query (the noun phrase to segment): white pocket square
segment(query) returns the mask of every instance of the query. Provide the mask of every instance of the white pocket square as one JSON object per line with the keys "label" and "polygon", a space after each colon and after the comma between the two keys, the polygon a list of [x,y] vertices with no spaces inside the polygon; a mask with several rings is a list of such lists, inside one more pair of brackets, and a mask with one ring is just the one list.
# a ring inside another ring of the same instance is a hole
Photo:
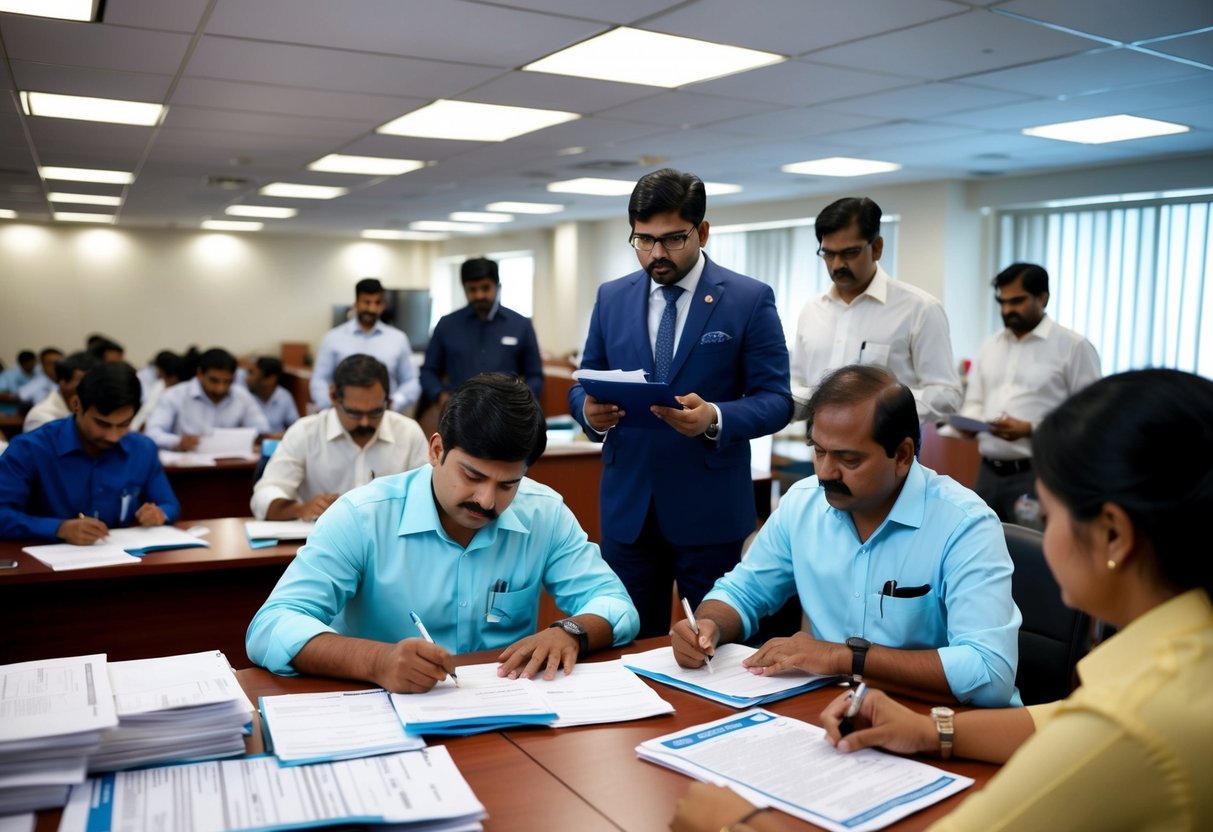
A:
{"label": "white pocket square", "polygon": [[700,343],[705,344],[721,343],[732,340],[732,336],[722,331],[712,331],[704,334],[701,338]]}

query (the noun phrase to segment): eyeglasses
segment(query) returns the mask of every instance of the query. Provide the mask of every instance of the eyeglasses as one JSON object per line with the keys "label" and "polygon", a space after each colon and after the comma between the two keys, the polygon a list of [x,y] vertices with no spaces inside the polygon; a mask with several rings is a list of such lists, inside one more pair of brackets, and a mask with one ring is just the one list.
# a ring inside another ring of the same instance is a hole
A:
{"label": "eyeglasses", "polygon": [[840,259],[846,262],[854,260],[862,253],[864,249],[870,246],[872,242],[868,242],[861,246],[850,247],[839,251],[834,251],[819,247],[816,253],[826,261]]}
{"label": "eyeglasses", "polygon": [[337,405],[346,415],[352,419],[359,421],[365,419],[369,421],[374,421],[382,418],[385,414],[387,409],[385,400],[384,406],[375,409],[363,411],[361,410],[353,410],[347,407],[343,401],[338,400]]}
{"label": "eyeglasses", "polygon": [[696,227],[685,232],[670,234],[659,237],[641,234],[632,234],[629,238],[629,244],[639,251],[651,251],[658,242],[668,252],[683,250],[690,236],[696,232]]}

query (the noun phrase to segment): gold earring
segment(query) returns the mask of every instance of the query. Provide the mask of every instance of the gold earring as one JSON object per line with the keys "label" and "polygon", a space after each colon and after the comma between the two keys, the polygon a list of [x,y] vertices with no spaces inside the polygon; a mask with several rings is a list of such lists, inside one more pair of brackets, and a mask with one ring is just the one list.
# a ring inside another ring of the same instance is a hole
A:
{"label": "gold earring", "polygon": [[1107,562],[1107,566],[1108,570],[1115,570],[1117,567],[1117,561],[1110,559]]}

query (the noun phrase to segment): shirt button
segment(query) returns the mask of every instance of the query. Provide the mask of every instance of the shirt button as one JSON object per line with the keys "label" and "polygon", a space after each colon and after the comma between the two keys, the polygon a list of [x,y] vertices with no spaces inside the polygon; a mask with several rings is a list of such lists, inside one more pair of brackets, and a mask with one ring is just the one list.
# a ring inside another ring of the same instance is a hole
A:
{"label": "shirt button", "polygon": [[458,605],[462,608],[466,608],[467,605],[467,601],[463,601]]}
{"label": "shirt button", "polygon": [[859,592],[855,592],[854,594],[854,598],[860,598],[860,594]]}

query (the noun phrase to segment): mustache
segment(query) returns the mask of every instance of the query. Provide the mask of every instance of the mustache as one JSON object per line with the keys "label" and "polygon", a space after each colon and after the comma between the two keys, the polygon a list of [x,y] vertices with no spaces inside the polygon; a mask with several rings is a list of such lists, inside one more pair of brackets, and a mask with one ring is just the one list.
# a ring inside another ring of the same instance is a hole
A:
{"label": "mustache", "polygon": [[466,501],[459,504],[459,507],[481,514],[491,520],[496,520],[498,516],[498,512],[494,509],[482,507],[474,501]]}
{"label": "mustache", "polygon": [[670,260],[663,258],[661,259],[652,261],[648,264],[645,267],[646,272],[651,275],[656,268],[663,266],[674,270],[677,266]]}
{"label": "mustache", "polygon": [[367,426],[358,426],[350,430],[351,435],[357,437],[371,437],[375,432],[377,427]]}
{"label": "mustache", "polygon": [[848,268],[839,268],[832,273],[832,277],[836,279],[844,277],[850,278],[854,278],[853,272]]}
{"label": "mustache", "polygon": [[834,493],[847,496],[850,496],[852,493],[848,486],[840,479],[838,480],[819,480],[819,486],[828,493]]}

